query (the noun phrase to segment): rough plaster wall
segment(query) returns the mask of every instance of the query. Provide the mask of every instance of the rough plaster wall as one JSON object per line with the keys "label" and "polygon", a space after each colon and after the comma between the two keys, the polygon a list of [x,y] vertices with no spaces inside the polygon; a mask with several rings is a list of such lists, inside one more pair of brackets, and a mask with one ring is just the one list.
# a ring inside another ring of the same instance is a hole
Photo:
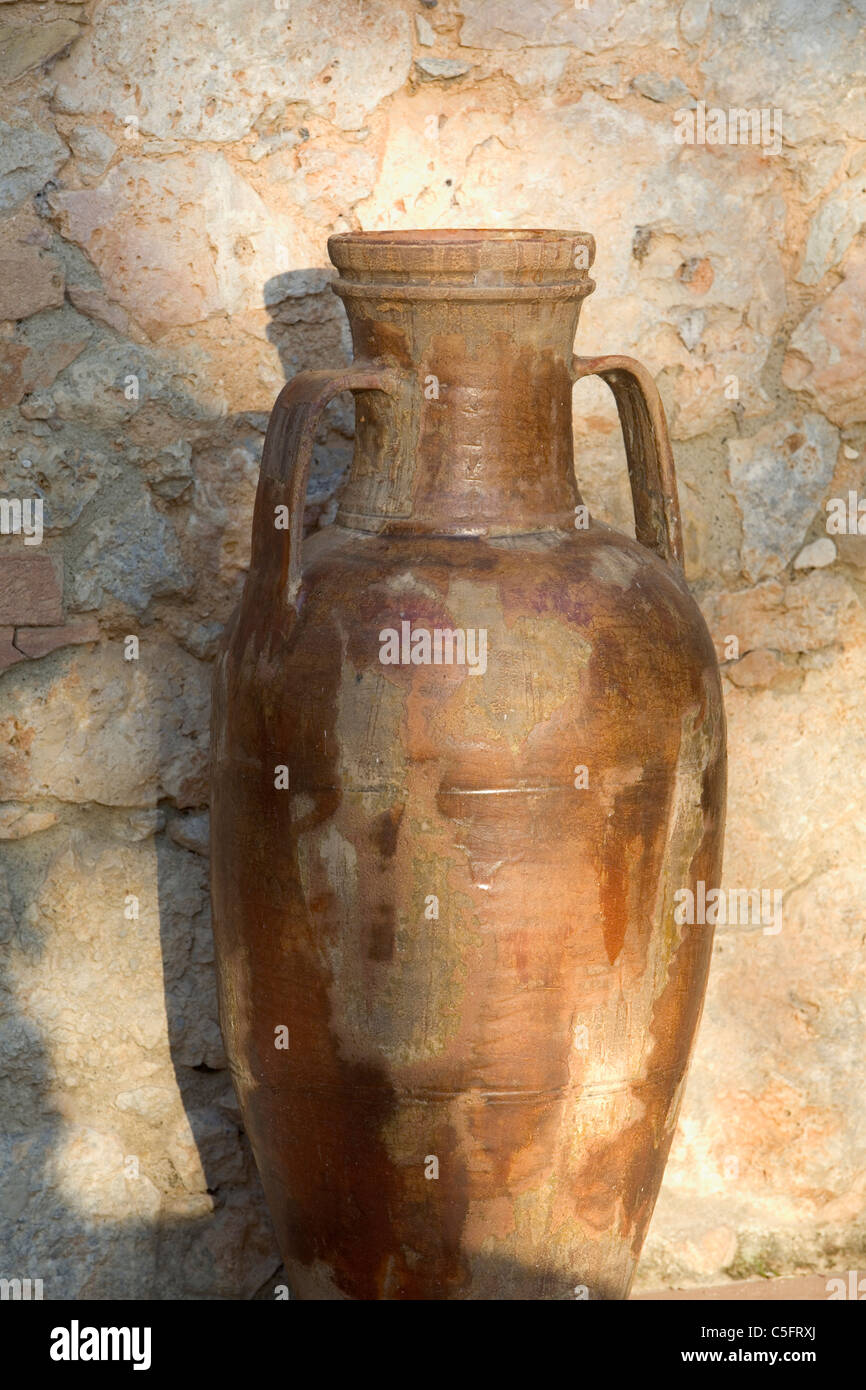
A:
{"label": "rough plaster wall", "polygon": [[[580,351],[632,351],[658,376],[674,435],[691,576],[725,660],[731,772],[726,884],[784,891],[783,930],[720,929],[699,1045],[680,1127],[639,1276],[642,1286],[856,1264],[863,1256],[866,1183],[863,970],[866,535],[825,536],[825,501],[861,490],[866,439],[866,138],[862,73],[864,0],[588,0],[111,0],[0,4],[0,80],[6,92],[0,132],[0,494],[45,499],[43,545],[0,535],[0,713],[3,1116],[0,1275],[43,1278],[46,1297],[251,1297],[279,1263],[232,1094],[216,1023],[207,897],[206,753],[210,659],[242,583],[265,416],[285,375],[346,360],[343,310],[327,289],[325,236],[352,227],[531,225],[590,229],[598,238],[597,291],[584,310]],[[578,472],[597,514],[625,528],[631,523],[622,446],[604,387],[576,392]],[[782,145],[678,144],[676,111],[699,103],[781,111]],[[351,446],[351,405],[335,403],[316,460],[309,520],[324,523]]]}

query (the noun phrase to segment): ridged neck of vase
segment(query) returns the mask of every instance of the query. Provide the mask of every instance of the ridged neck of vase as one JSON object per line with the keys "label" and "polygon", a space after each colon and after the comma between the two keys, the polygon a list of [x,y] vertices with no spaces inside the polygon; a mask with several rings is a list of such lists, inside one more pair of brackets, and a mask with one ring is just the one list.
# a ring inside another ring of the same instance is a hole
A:
{"label": "ridged neck of vase", "polygon": [[571,525],[580,497],[574,477],[571,414],[571,360],[581,301],[594,287],[588,273],[595,250],[591,235],[571,232],[442,230],[433,232],[353,233],[330,238],[328,252],[341,275],[333,287],[345,302],[357,360],[383,363],[399,369],[404,386],[395,398],[373,390],[357,393],[355,456],[337,519],[339,524],[376,531],[446,534],[510,534]]}

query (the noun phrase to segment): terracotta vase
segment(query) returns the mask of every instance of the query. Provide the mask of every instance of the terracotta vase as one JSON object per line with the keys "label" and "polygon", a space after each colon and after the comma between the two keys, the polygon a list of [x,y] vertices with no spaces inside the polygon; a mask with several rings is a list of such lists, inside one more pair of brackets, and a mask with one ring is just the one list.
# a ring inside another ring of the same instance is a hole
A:
{"label": "terracotta vase", "polygon": [[[270,419],[255,509],[251,563],[241,606],[224,640],[215,677],[212,825],[213,902],[222,1026],[234,1081],[295,1296],[302,1299],[617,1299],[626,1298],[662,1176],[704,996],[712,930],[677,923],[676,891],[719,882],[725,791],[724,719],[714,646],[682,573],[681,529],[672,459],[660,397],[646,369],[626,357],[573,358],[571,351],[595,245],[588,234],[547,231],[438,231],[339,235],[328,241],[357,354],[352,367],[302,373],[281,391]],[[613,390],[625,438],[638,539],[587,518],[574,476],[572,384],[595,373]],[[336,521],[302,544],[304,500],[316,424],[328,399],[345,390],[356,393],[356,453]]]}

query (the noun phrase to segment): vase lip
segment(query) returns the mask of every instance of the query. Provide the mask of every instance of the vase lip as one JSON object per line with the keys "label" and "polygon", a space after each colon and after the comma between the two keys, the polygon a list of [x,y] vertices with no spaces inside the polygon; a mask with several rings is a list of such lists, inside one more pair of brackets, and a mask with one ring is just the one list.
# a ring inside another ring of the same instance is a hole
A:
{"label": "vase lip", "polygon": [[456,290],[460,288],[557,287],[568,296],[593,288],[587,273],[595,255],[595,242],[591,233],[540,228],[439,228],[346,232],[328,238],[328,255],[342,277],[334,286],[338,293],[346,293],[349,286],[399,285]]}

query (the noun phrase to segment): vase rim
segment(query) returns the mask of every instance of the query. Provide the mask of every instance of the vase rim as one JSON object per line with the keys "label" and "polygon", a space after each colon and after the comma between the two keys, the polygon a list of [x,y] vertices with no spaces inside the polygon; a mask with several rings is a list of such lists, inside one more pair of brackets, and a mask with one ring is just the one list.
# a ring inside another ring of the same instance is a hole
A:
{"label": "vase rim", "polygon": [[350,284],[369,286],[392,284],[423,286],[526,287],[591,288],[588,272],[594,258],[595,243],[591,233],[541,228],[439,228],[346,232],[328,238],[328,255],[343,279],[335,287],[339,292]]}
{"label": "vase rim", "polygon": [[456,242],[464,241],[471,242],[494,240],[506,241],[525,240],[535,241],[540,239],[551,240],[572,239],[576,236],[583,237],[590,234],[578,230],[542,228],[426,228],[357,230],[334,234],[329,240],[336,243],[347,243],[351,241],[371,242],[380,241],[387,243]]}

